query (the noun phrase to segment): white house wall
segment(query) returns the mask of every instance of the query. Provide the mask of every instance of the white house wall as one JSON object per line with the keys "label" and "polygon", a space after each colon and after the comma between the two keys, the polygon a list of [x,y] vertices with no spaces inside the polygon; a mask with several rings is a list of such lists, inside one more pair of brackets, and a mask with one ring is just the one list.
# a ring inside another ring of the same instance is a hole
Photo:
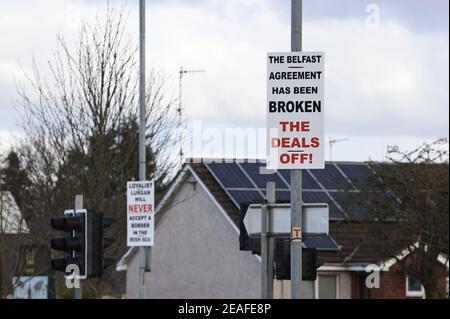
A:
{"label": "white house wall", "polygon": [[[201,186],[193,176],[189,176],[182,186],[169,203],[168,207],[156,229],[155,238],[155,245],[152,250],[152,272],[147,274],[146,281],[145,298],[260,298],[260,265],[256,258],[248,252],[240,252],[238,234]],[[138,298],[138,293],[137,285],[138,281],[137,271],[138,259],[136,254],[129,260],[127,274],[127,298]]]}

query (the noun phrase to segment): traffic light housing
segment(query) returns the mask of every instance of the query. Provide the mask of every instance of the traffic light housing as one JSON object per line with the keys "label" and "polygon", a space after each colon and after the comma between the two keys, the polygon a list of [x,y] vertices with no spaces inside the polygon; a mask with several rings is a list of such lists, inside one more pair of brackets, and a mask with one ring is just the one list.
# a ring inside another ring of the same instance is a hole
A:
{"label": "traffic light housing", "polygon": [[63,237],[56,237],[51,239],[50,244],[52,249],[63,252],[63,256],[61,257],[51,259],[51,268],[57,271],[65,272],[67,265],[72,264],[76,264],[79,268],[80,272],[79,274],[80,278],[86,277],[86,238],[85,234],[86,222],[86,212],[84,211],[76,213],[72,211],[66,211],[65,216],[53,218],[51,220],[51,227],[56,230],[63,231]]}
{"label": "traffic light housing", "polygon": [[68,264],[73,264],[77,265],[80,271],[79,278],[82,279],[102,276],[103,270],[114,263],[114,259],[110,258],[104,256],[104,250],[112,244],[116,240],[104,236],[104,230],[115,222],[115,218],[107,217],[101,212],[94,212],[83,209],[73,212],[66,211],[65,216],[51,219],[51,227],[56,230],[63,231],[65,236],[51,239],[50,244],[52,249],[63,252],[63,256],[51,259],[51,269],[64,272]]}
{"label": "traffic light housing", "polygon": [[111,217],[105,216],[103,212],[88,212],[87,245],[87,255],[88,265],[87,263],[88,271],[88,277],[101,277],[104,270],[115,262],[113,258],[105,257],[104,250],[115,242],[114,238],[105,237],[105,229],[111,226],[115,221],[115,219]]}
{"label": "traffic light housing", "polygon": [[[276,279],[283,280],[289,280],[291,275],[290,270],[290,249],[289,240],[282,241],[276,242],[275,256],[275,264],[274,275]],[[321,261],[317,253],[317,249],[313,248],[302,248],[302,280],[307,281],[315,281],[317,277],[317,270],[321,265]]]}
{"label": "traffic light housing", "polygon": [[318,259],[317,253],[317,249],[311,248],[303,248],[302,251],[302,279],[305,281],[315,281],[317,277]]}

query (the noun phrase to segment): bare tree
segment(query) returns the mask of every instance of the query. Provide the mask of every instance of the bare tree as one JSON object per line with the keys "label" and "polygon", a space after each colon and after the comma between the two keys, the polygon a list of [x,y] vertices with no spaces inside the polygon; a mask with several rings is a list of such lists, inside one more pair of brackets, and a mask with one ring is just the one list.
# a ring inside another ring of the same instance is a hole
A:
{"label": "bare tree", "polygon": [[[439,139],[432,143],[425,143],[413,150],[405,152],[396,147],[389,147],[388,152],[390,163],[369,163],[371,169],[374,174],[368,177],[365,183],[361,183],[361,191],[348,193],[348,199],[352,206],[368,212],[362,222],[366,228],[366,234],[364,241],[386,258],[395,258],[404,271],[419,280],[424,287],[427,298],[445,298],[445,288],[442,284],[447,276],[443,263],[448,262],[449,238],[449,197],[448,144],[447,139]],[[441,264],[437,261],[441,257]]]}
{"label": "bare tree", "polygon": [[16,188],[17,184],[10,179],[11,176],[8,170],[10,167],[5,168],[0,165],[0,298],[4,298],[12,294],[17,283],[13,281],[13,277],[18,278],[24,275],[26,263],[20,257],[20,253],[30,240],[29,230],[23,213],[19,208],[17,202],[12,193],[14,191],[18,192],[17,196],[24,194]]}
{"label": "bare tree", "polygon": [[[108,215],[114,215],[118,220],[112,231],[118,243],[110,253],[116,258],[123,252],[125,239],[125,182],[138,178],[138,136],[137,47],[126,33],[124,10],[117,12],[108,6],[105,19],[96,19],[94,24],[83,24],[79,31],[79,39],[72,50],[62,36],[58,36],[58,48],[52,61],[48,63],[51,77],[43,79],[35,62],[33,75],[27,75],[27,81],[19,86],[22,125],[26,133],[26,139],[20,154],[27,161],[32,193],[33,221],[36,229],[48,236],[48,217],[62,213],[63,209],[71,207],[75,193],[83,194],[86,208],[104,211]],[[164,75],[161,71],[151,71],[146,92],[147,173],[149,179],[155,178],[158,190],[162,190],[176,162],[172,150],[177,142],[175,132],[178,128],[174,104],[175,100],[170,93]],[[89,284],[98,295],[111,289],[106,281],[93,280]]]}

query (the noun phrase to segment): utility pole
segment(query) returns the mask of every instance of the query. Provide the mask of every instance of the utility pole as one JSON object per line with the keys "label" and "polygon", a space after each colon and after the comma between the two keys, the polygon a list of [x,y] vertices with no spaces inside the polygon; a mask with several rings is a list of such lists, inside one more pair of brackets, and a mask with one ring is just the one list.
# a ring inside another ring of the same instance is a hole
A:
{"label": "utility pole", "polygon": [[[140,116],[139,133],[139,181],[146,181],[146,123],[145,100],[145,0],[140,0],[139,5],[139,81],[139,112]],[[138,275],[139,299],[145,299],[145,273],[150,268],[151,258],[151,247],[141,247],[139,249],[139,271]]]}
{"label": "utility pole", "polygon": [[266,202],[261,207],[261,299],[273,299],[273,273],[274,251],[274,238],[270,232],[272,219],[271,212],[271,204],[275,203],[275,182],[268,182],[266,185]]}
{"label": "utility pole", "polygon": [[[77,210],[82,209],[83,209],[83,195],[78,194],[76,195],[75,196],[75,212],[74,212],[76,215]],[[82,299],[82,288],[81,284],[82,284],[81,280],[75,278],[75,280],[79,280],[79,288],[74,287],[74,299]],[[79,275],[80,274],[75,274],[75,276]]]}
{"label": "utility pole", "polygon": [[[275,239],[273,235],[269,233],[267,240],[268,257],[267,255],[268,270],[267,274],[268,282],[267,286],[268,292],[268,296],[267,294],[268,299],[273,299],[273,280],[274,276],[273,272],[274,266],[274,259]],[[276,203],[276,187],[275,182],[267,182],[266,187],[266,200],[269,205]],[[273,220],[272,215],[272,208],[269,208],[268,221],[268,226],[269,232],[271,231],[272,227]]]}
{"label": "utility pole", "polygon": [[[295,169],[290,171],[290,176],[291,192],[290,196],[291,204],[291,239],[290,246],[291,280],[291,299],[300,299],[300,288],[302,285],[302,271],[301,267],[302,263],[302,239],[296,239],[292,238],[293,229],[299,229],[302,233],[302,169]],[[302,51],[302,0],[291,0],[291,52]]]}
{"label": "utility pole", "polygon": [[268,299],[268,244],[267,240],[268,234],[267,236],[268,228],[268,208],[265,202],[261,207],[261,299]]}
{"label": "utility pole", "polygon": [[186,128],[185,125],[185,121],[183,117],[182,98],[182,82],[184,75],[188,74],[189,73],[203,73],[207,71],[202,69],[197,69],[187,70],[182,67],[180,67],[179,76],[179,94],[178,103],[179,105],[177,109],[179,119],[178,124],[180,128],[180,149],[179,153],[180,159],[180,168],[183,164],[184,152],[183,148],[184,146],[184,132]]}

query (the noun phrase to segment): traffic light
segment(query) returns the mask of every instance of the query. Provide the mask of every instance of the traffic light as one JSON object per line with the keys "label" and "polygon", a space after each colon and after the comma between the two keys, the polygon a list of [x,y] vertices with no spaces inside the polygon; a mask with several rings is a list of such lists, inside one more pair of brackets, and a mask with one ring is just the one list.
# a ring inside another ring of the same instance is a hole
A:
{"label": "traffic light", "polygon": [[303,248],[302,251],[302,279],[306,281],[315,281],[317,277],[318,260],[317,251],[316,249],[312,248]]}
{"label": "traffic light", "polygon": [[51,225],[53,229],[59,230],[64,232],[64,236],[51,239],[51,248],[55,250],[64,252],[63,257],[55,258],[51,260],[51,266],[53,270],[65,272],[67,265],[74,264],[78,266],[80,271],[79,276],[80,279],[95,277],[101,277],[103,270],[114,263],[114,259],[106,257],[104,257],[104,250],[112,244],[116,240],[104,236],[104,230],[115,222],[114,218],[104,216],[103,212],[88,212],[85,209],[70,213],[65,213],[66,216],[51,219]]}
{"label": "traffic light", "polygon": [[[276,243],[275,256],[275,266],[274,275],[276,279],[283,280],[290,280],[290,248],[289,241],[285,240]],[[321,264],[317,254],[317,250],[313,248],[302,248],[302,280],[307,281],[315,281],[317,276],[317,268],[319,268]]]}
{"label": "traffic light", "polygon": [[115,222],[115,218],[104,216],[104,212],[89,212],[87,218],[88,222],[87,235],[87,257],[88,277],[101,277],[104,269],[108,267],[114,263],[114,258],[104,257],[104,250],[115,242],[114,238],[105,237],[105,229],[111,226]]}
{"label": "traffic light", "polygon": [[289,238],[282,241],[277,239],[275,245],[274,260],[274,278],[281,280],[290,280],[290,251]]}
{"label": "traffic light", "polygon": [[51,218],[51,227],[56,230],[63,231],[65,236],[61,237],[51,238],[50,245],[52,249],[64,252],[63,257],[60,257],[51,259],[51,268],[57,271],[65,272],[67,265],[74,264],[78,266],[80,271],[80,278],[86,277],[86,254],[85,250],[86,242],[85,234],[86,222],[86,212],[84,211],[76,213],[73,211],[66,211],[64,217]]}

